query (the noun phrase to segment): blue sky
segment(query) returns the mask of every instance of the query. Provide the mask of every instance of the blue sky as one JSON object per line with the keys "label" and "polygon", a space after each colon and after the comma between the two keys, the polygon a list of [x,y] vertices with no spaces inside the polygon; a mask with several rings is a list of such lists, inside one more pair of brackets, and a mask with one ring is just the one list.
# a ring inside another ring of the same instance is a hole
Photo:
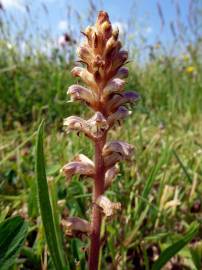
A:
{"label": "blue sky", "polygon": [[[98,0],[96,1],[98,9],[104,9],[109,13],[111,20],[123,30],[130,32],[129,36],[132,39],[146,39],[149,44],[154,44],[160,39],[165,44],[170,44],[173,40],[173,36],[170,29],[170,23],[176,21],[176,5],[179,5],[180,13],[178,16],[184,25],[188,25],[188,13],[190,0],[124,0]],[[89,0],[33,0],[1,0],[7,14],[11,14],[14,19],[8,18],[13,27],[13,32],[18,27],[22,27],[26,21],[30,21],[27,25],[27,31],[35,35],[38,29],[42,30],[45,29],[54,36],[57,37],[63,33],[72,31],[79,33],[81,27],[87,26],[88,22],[87,16],[89,9]],[[165,22],[162,28],[162,19],[160,19],[157,2],[159,3]],[[78,22],[78,12],[82,19],[82,26]],[[27,13],[25,7],[28,6],[31,11],[31,15]],[[128,27],[129,20],[132,24]],[[47,8],[48,13],[45,12]]]}

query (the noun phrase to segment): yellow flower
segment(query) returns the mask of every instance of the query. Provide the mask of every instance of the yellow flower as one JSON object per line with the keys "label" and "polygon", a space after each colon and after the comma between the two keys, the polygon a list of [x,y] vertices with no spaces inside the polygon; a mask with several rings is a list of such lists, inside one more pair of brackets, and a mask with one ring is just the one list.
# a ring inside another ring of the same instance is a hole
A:
{"label": "yellow flower", "polygon": [[197,69],[193,66],[188,66],[185,71],[187,72],[185,73],[193,74],[196,70]]}

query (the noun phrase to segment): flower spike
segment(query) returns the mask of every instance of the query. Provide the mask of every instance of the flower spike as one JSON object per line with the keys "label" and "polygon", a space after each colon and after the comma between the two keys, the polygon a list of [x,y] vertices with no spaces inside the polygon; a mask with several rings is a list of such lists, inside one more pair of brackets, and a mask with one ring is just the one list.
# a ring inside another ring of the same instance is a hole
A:
{"label": "flower spike", "polygon": [[[107,142],[108,131],[114,127],[116,123],[122,124],[122,120],[132,113],[128,110],[128,105],[135,103],[139,98],[138,94],[132,91],[124,92],[125,80],[129,73],[128,68],[124,66],[127,62],[128,56],[128,52],[122,49],[122,45],[119,39],[119,33],[118,29],[113,29],[108,14],[104,11],[100,11],[94,26],[88,26],[83,33],[86,39],[77,50],[79,61],[84,66],[77,66],[72,69],[72,76],[80,78],[86,87],[77,84],[70,86],[67,93],[70,95],[72,101],[81,101],[94,111],[94,115],[87,120],[74,116],[67,117],[64,121],[64,125],[67,131],[72,131],[83,132],[94,144],[95,153],[93,162],[83,155],[79,155],[72,161],[63,167],[62,170],[68,180],[76,174],[93,178],[93,190],[92,199],[93,203],[90,230],[90,235],[91,241],[89,249],[89,270],[98,270],[99,252],[101,244],[100,232],[103,213],[106,217],[113,216],[116,211],[121,208],[121,204],[112,202],[103,194],[111,185],[118,173],[117,163],[121,161],[126,161],[131,159],[134,147],[126,142],[116,141]],[[63,224],[70,233],[74,235],[76,229],[89,232],[89,225],[82,221],[74,218],[70,218],[69,223],[63,221]]]}

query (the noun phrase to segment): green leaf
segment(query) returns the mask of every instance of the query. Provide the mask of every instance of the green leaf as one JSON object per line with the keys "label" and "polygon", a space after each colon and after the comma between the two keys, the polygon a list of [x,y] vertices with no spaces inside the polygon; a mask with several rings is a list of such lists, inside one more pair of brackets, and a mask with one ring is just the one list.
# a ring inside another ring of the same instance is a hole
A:
{"label": "green leaf", "polygon": [[200,270],[202,267],[202,241],[198,241],[198,242],[192,244],[194,245],[191,245],[190,250],[190,251],[192,258],[194,264],[197,270]]}
{"label": "green leaf", "polygon": [[151,171],[151,172],[145,183],[144,188],[142,194],[140,198],[140,201],[137,207],[136,213],[135,214],[135,218],[133,219],[138,220],[139,216],[145,207],[146,204],[148,200],[148,197],[152,188],[153,184],[155,180],[155,178],[161,167],[164,163],[166,159],[167,153],[167,149],[165,149],[160,158],[156,164]]}
{"label": "green leaf", "polygon": [[37,135],[36,150],[36,168],[37,180],[38,196],[41,215],[45,233],[46,239],[48,246],[54,265],[57,270],[65,269],[65,260],[62,253],[63,248],[59,243],[55,226],[54,221],[53,214],[49,194],[45,168],[45,164],[43,148],[43,135],[44,121],[42,121],[39,127]]}
{"label": "green leaf", "polygon": [[190,227],[186,234],[179,240],[173,244],[171,245],[163,251],[158,259],[154,264],[152,268],[152,270],[159,270],[174,256],[184,247],[186,246],[188,242],[192,240],[193,237],[197,234],[199,226],[197,223],[192,223],[190,226]]}
{"label": "green leaf", "polygon": [[173,153],[179,164],[183,171],[186,176],[189,183],[192,184],[192,179],[188,172],[188,171],[185,165],[184,165],[176,151],[173,149]]}
{"label": "green leaf", "polygon": [[10,269],[10,268],[15,262],[15,260],[19,254],[20,250],[23,245],[27,235],[28,229],[28,225],[21,217],[17,216],[8,219],[1,223],[0,224],[0,270],[5,270]]}

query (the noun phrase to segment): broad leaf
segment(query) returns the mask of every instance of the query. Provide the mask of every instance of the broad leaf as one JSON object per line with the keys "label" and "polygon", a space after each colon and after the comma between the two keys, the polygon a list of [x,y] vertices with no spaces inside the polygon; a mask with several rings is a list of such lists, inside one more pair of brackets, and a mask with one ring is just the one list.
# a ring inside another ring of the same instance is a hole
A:
{"label": "broad leaf", "polygon": [[39,127],[37,135],[36,152],[36,170],[37,178],[38,196],[41,215],[45,233],[46,239],[51,256],[55,267],[58,270],[66,269],[65,264],[65,260],[63,254],[63,248],[58,240],[57,234],[55,226],[53,214],[51,205],[50,200],[45,168],[45,164],[43,148],[43,131],[44,123],[43,120]]}

